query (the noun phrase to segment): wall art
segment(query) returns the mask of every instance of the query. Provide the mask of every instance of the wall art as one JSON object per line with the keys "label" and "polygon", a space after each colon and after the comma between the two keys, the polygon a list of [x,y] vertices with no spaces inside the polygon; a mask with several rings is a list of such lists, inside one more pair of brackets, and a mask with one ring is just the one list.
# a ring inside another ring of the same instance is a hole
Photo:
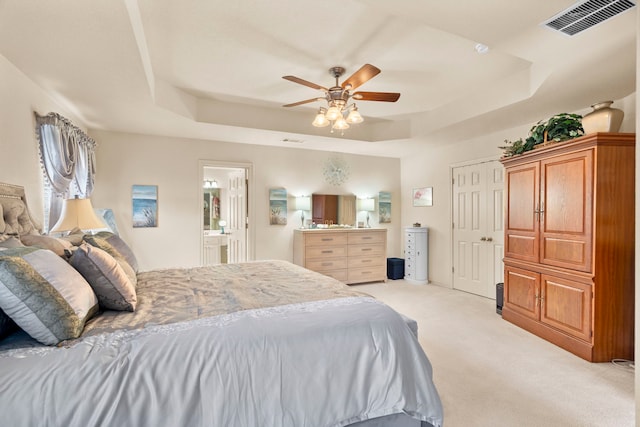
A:
{"label": "wall art", "polygon": [[286,189],[280,188],[274,188],[269,190],[269,203],[270,221],[270,225],[287,225],[287,193]]}
{"label": "wall art", "polygon": [[413,189],[413,206],[433,206],[433,187],[424,187],[422,188],[417,188]]}
{"label": "wall art", "polygon": [[158,221],[158,189],[157,185],[133,185],[132,190],[132,214],[133,226],[134,228],[157,227]]}

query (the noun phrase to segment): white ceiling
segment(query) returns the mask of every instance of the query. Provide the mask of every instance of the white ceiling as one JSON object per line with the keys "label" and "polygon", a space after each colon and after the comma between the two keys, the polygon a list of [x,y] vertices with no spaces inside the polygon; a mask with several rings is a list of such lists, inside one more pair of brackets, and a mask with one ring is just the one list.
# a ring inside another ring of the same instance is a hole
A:
{"label": "white ceiling", "polygon": [[[90,128],[257,144],[262,144],[400,157],[402,144],[415,140],[444,142],[538,121],[550,112],[576,111],[600,100],[621,98],[635,92],[636,7],[574,37],[564,36],[540,24],[575,3],[571,0],[459,0],[455,1],[399,0],[276,0],[272,1],[170,0],[0,0],[0,53],[86,123]],[[339,65],[348,69],[341,81],[367,62],[379,67],[383,72],[358,88],[364,91],[401,92],[398,103],[359,102],[359,108],[366,121],[347,130],[343,136],[310,126],[320,102],[284,109],[282,105],[323,95],[319,91],[281,79],[290,74],[329,88],[334,82],[327,69]],[[477,55],[474,47],[478,42],[490,46],[489,54]]]}

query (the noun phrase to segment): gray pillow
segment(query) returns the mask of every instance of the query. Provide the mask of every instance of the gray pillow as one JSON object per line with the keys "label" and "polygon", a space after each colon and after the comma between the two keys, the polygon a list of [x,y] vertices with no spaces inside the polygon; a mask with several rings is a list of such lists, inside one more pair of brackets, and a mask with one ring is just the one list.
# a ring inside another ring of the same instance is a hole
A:
{"label": "gray pillow", "polygon": [[127,263],[131,266],[134,272],[138,273],[138,263],[136,258],[129,246],[118,236],[110,232],[103,231],[93,235],[85,235],[84,240],[93,246],[99,247],[107,252],[115,258],[121,257],[125,259]]}
{"label": "gray pillow", "polygon": [[64,340],[80,337],[86,321],[97,312],[98,302],[94,292],[84,278],[65,261],[51,251],[32,247],[24,247],[0,251],[0,308],[21,328],[33,338],[46,345],[54,345]]}
{"label": "gray pillow", "polygon": [[69,250],[72,248],[72,244],[66,240],[44,235],[27,234],[20,237],[21,242],[26,246],[32,246],[37,247],[43,249],[48,249],[54,252],[59,256],[64,257],[65,255],[65,249]]}
{"label": "gray pillow", "polygon": [[100,248],[83,243],[74,252],[70,260],[71,265],[79,271],[93,289],[101,306],[107,309],[123,311],[134,311],[137,303],[137,299],[134,282],[133,284],[122,265],[127,263],[123,260],[117,260]]}
{"label": "gray pillow", "polygon": [[19,238],[13,235],[0,235],[0,247],[3,248],[8,248],[23,247],[24,245],[19,239]]}

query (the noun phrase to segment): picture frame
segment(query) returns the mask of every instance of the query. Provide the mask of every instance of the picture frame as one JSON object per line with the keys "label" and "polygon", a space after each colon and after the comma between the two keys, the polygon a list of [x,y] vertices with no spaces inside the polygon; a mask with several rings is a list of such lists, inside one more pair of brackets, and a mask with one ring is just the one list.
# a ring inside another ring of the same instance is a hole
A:
{"label": "picture frame", "polygon": [[158,185],[132,185],[132,222],[134,228],[141,228],[158,227]]}
{"label": "picture frame", "polygon": [[287,225],[287,191],[283,188],[271,188],[269,191],[269,207],[270,225]]}
{"label": "picture frame", "polygon": [[379,192],[378,203],[379,219],[379,223],[391,223],[391,193],[382,191]]}
{"label": "picture frame", "polygon": [[412,198],[414,207],[418,207],[433,206],[433,187],[422,187],[420,188],[414,188],[413,191]]}

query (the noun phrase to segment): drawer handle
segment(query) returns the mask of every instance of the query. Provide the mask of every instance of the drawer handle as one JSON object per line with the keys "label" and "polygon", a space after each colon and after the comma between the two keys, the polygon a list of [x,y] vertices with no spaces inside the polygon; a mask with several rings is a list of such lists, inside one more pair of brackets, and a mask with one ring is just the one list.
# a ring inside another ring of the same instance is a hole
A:
{"label": "drawer handle", "polygon": [[370,251],[373,249],[371,248],[364,248],[362,249],[363,253],[365,251]]}
{"label": "drawer handle", "polygon": [[333,253],[333,250],[324,250],[320,253],[327,254]]}
{"label": "drawer handle", "polygon": [[372,272],[370,271],[364,271],[360,274],[365,275],[372,274]]}
{"label": "drawer handle", "polygon": [[328,266],[332,266],[334,264],[331,262],[323,262],[325,263],[320,264],[324,267]]}
{"label": "drawer handle", "polygon": [[323,238],[320,240],[325,241],[333,241],[333,238]]}
{"label": "drawer handle", "polygon": [[369,259],[365,260],[360,261],[363,263],[369,263],[373,261]]}
{"label": "drawer handle", "polygon": [[361,238],[364,240],[369,240],[373,238],[370,236],[365,236]]}

